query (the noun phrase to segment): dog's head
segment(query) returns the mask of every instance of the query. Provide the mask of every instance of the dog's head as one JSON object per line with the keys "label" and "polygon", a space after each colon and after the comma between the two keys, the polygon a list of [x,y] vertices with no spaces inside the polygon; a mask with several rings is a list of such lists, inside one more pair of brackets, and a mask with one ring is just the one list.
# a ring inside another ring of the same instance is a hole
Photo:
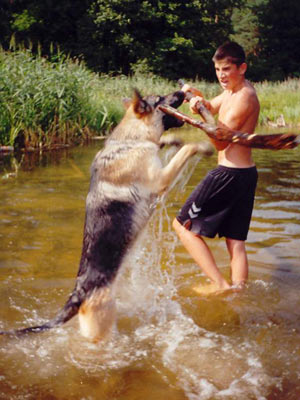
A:
{"label": "dog's head", "polygon": [[161,136],[163,132],[171,128],[179,127],[183,126],[183,122],[172,116],[166,114],[160,110],[159,105],[168,105],[175,108],[179,107],[183,103],[184,97],[184,93],[181,91],[177,91],[168,95],[162,96],[156,96],[152,95],[143,97],[138,90],[134,90],[134,94],[132,99],[127,99],[123,100],[125,106],[127,110],[125,115],[118,127],[114,131],[111,136],[112,139],[125,140],[149,140],[158,144]]}
{"label": "dog's head", "polygon": [[[127,109],[125,117],[126,120],[130,119],[131,121],[135,120],[143,124],[146,129],[146,126],[149,134],[147,139],[158,141],[163,132],[171,128],[178,128],[182,126],[183,122],[176,118],[163,112],[159,109],[159,105],[165,104],[175,108],[179,107],[183,102],[184,98],[184,94],[181,90],[164,96],[154,96],[154,95],[142,97],[139,91],[135,89],[132,99],[128,99],[124,100],[124,104]],[[143,130],[140,123],[137,134],[141,138]]]}
{"label": "dog's head", "polygon": [[[160,115],[161,112],[158,107],[160,105],[168,105],[174,108],[178,108],[183,102],[184,98],[184,93],[181,91],[177,91],[173,93],[167,95],[161,96],[156,96],[152,95],[142,98],[138,91],[136,91],[136,99],[135,112],[140,113],[141,110],[143,115],[143,113],[155,114],[156,113]],[[162,113],[161,119],[163,127],[163,132],[171,128],[181,127],[183,124],[183,122],[176,118],[172,116]]]}

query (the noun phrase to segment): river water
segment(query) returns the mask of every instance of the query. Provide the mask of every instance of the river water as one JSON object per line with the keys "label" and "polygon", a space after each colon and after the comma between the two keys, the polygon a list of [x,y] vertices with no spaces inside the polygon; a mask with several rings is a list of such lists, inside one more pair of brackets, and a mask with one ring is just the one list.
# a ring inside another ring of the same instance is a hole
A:
{"label": "river water", "polygon": [[[206,279],[181,246],[171,228],[171,221],[192,189],[216,162],[216,157],[193,160],[168,196],[160,202],[134,254],[128,260],[117,282],[117,301],[118,315],[116,327],[110,338],[103,344],[91,344],[79,335],[77,317],[58,329],[21,339],[0,337],[0,399],[133,400],[137,399],[158,400],[228,400],[274,399],[299,400],[300,395],[300,148],[286,151],[254,151],[259,177],[255,206],[247,244],[250,268],[249,281],[244,292],[205,297],[196,294],[192,289],[195,284],[205,283]],[[85,199],[89,184],[89,166],[101,143],[52,154],[36,155],[16,161],[1,161],[0,188],[0,329],[8,329],[43,323],[61,308],[73,287],[80,258],[84,216]],[[229,278],[229,263],[224,241],[216,239],[208,240],[223,274]]]}

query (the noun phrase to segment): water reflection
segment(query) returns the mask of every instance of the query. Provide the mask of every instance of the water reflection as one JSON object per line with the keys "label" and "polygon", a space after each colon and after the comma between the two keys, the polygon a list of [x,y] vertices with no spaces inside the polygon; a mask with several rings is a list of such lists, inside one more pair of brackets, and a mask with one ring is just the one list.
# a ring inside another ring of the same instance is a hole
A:
{"label": "water reflection", "polygon": [[[192,189],[215,163],[215,157],[191,164],[167,199],[160,204],[133,258],[129,259],[117,284],[118,319],[115,334],[101,346],[88,343],[79,336],[76,318],[60,329],[21,340],[0,338],[0,399],[133,399],[138,398],[183,400],[246,399],[281,399],[298,400],[300,396],[300,261],[300,149],[276,152],[256,150],[254,156],[259,172],[257,195],[248,244],[250,268],[250,280],[245,292],[205,298],[198,296],[191,290],[195,283],[204,282],[205,278],[187,255],[171,230],[171,221]],[[56,153],[54,161],[48,154],[23,160],[16,177],[0,179],[0,289],[2,304],[0,311],[0,329],[41,323],[53,316],[63,304],[73,287],[80,256],[83,226],[85,197],[88,189],[90,163],[97,150],[96,145]],[[209,241],[224,275],[229,274],[229,261],[223,241]],[[2,163],[3,175],[14,171],[14,165]],[[193,140],[194,130],[189,137]]]}

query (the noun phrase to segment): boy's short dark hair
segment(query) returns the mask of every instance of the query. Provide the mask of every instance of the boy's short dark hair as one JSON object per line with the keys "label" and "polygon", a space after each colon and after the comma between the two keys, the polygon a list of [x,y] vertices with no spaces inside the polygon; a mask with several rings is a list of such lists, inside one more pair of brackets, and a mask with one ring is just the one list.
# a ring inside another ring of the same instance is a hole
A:
{"label": "boy's short dark hair", "polygon": [[243,49],[238,43],[229,41],[220,46],[216,51],[214,55],[212,60],[214,62],[226,59],[230,62],[239,66],[245,62],[246,58],[245,53]]}

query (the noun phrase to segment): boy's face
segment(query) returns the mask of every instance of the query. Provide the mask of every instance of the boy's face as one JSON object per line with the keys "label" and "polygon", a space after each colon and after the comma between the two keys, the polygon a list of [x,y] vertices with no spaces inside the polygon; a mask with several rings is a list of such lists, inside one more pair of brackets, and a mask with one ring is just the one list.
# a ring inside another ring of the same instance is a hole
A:
{"label": "boy's face", "polygon": [[218,61],[215,62],[215,69],[217,77],[221,86],[225,90],[234,90],[236,86],[240,84],[244,78],[244,75],[246,71],[247,67],[246,63],[244,63],[239,66],[230,62],[226,59]]}

